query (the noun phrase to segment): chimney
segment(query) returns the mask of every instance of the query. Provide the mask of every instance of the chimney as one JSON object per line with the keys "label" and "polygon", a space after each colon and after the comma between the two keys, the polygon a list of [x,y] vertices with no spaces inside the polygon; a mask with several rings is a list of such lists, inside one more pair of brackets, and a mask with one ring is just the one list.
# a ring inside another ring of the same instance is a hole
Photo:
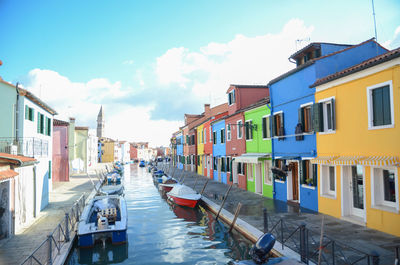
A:
{"label": "chimney", "polygon": [[71,123],[75,123],[75,118],[71,117],[69,118],[70,122]]}
{"label": "chimney", "polygon": [[206,118],[211,117],[211,113],[210,104],[204,104],[204,113]]}

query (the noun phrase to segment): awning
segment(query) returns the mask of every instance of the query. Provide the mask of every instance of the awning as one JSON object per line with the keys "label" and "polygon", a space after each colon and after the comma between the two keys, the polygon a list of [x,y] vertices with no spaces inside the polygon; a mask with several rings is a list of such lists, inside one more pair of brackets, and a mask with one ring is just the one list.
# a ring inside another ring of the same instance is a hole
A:
{"label": "awning", "polygon": [[270,157],[271,157],[271,155],[266,153],[247,153],[240,156],[234,158],[235,163],[236,162],[247,163],[257,163]]}
{"label": "awning", "polygon": [[399,161],[398,157],[394,156],[369,156],[358,162],[362,165],[367,166],[395,166],[399,165]]}
{"label": "awning", "polygon": [[319,156],[315,158],[310,160],[311,163],[314,164],[331,164],[334,159],[338,157],[339,156]]}
{"label": "awning", "polygon": [[6,170],[0,171],[0,182],[2,182],[2,181],[10,179],[18,175],[18,173],[13,170],[9,169],[10,170]]}
{"label": "awning", "polygon": [[366,157],[364,156],[341,156],[331,161],[335,165],[355,165],[360,164],[360,161]]}

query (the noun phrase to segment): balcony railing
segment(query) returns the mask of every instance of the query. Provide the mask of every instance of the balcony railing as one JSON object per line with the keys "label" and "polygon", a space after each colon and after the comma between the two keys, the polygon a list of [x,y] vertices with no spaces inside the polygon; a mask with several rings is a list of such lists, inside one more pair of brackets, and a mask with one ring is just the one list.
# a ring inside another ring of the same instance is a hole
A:
{"label": "balcony railing", "polygon": [[12,154],[17,155],[21,155],[29,157],[36,157],[34,158],[43,157],[48,157],[48,147],[49,145],[47,140],[45,140],[33,137],[15,138],[10,137],[4,138],[0,137],[0,152]]}

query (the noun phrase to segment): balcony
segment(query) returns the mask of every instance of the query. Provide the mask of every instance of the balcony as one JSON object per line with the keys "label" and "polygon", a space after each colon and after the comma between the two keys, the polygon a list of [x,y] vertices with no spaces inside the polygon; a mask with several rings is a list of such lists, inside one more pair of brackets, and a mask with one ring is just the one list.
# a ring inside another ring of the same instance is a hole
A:
{"label": "balcony", "polygon": [[48,141],[33,137],[18,138],[8,138],[0,137],[0,152],[12,154],[16,155],[20,155],[37,158],[44,157],[48,157]]}

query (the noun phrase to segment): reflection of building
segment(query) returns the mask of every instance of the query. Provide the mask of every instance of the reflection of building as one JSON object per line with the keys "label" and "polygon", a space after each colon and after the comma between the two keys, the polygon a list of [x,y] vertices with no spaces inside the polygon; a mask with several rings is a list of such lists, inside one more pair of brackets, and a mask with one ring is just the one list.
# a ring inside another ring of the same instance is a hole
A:
{"label": "reflection of building", "polygon": [[123,162],[129,162],[130,160],[130,146],[129,142],[124,141],[120,141],[119,144],[119,146],[121,150],[121,157],[120,161]]}
{"label": "reflection of building", "polygon": [[318,157],[311,162],[318,164],[318,211],[339,218],[349,219],[375,229],[398,236],[400,236],[399,191],[400,159],[400,89],[400,48],[378,56],[359,64],[318,80],[313,86],[316,88],[315,100],[320,107],[323,115],[318,119],[317,142]]}

